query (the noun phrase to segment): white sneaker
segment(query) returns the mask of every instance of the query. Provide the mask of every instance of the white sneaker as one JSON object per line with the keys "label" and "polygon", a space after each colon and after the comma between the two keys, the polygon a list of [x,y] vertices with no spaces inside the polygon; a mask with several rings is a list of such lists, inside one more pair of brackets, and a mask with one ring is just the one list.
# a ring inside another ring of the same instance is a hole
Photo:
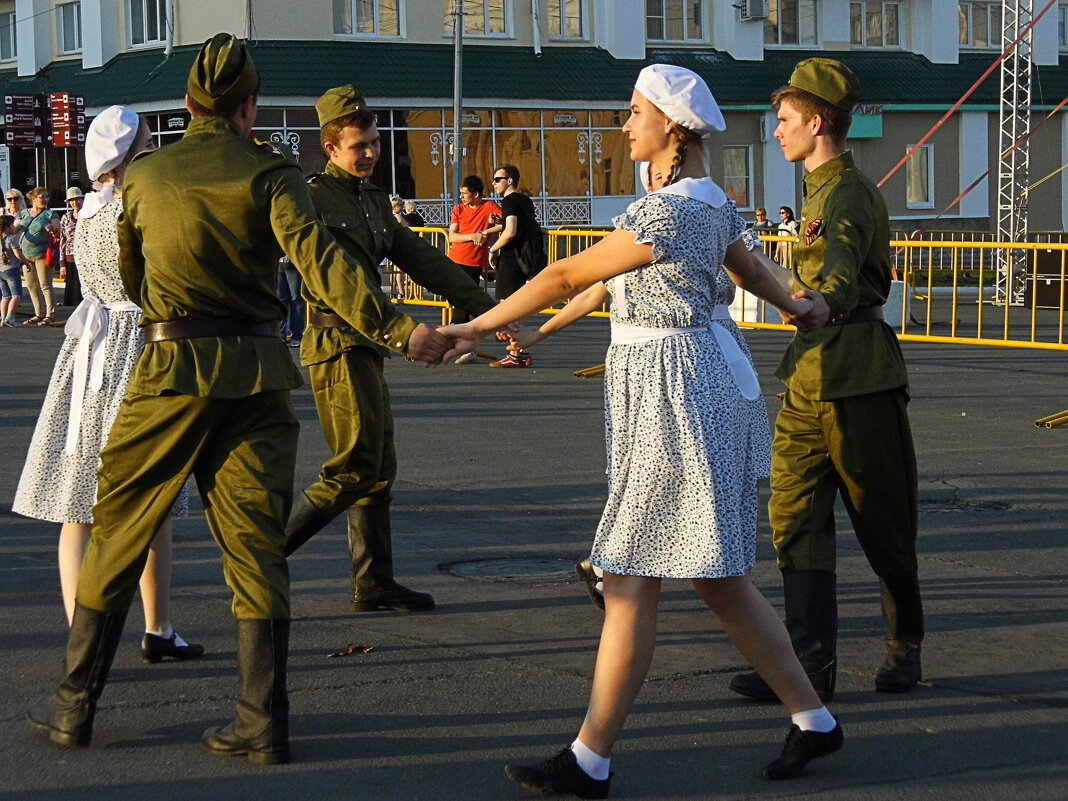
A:
{"label": "white sneaker", "polygon": [[454,360],[454,364],[464,364],[469,363],[478,359],[477,353],[472,352],[467,353],[463,354]]}

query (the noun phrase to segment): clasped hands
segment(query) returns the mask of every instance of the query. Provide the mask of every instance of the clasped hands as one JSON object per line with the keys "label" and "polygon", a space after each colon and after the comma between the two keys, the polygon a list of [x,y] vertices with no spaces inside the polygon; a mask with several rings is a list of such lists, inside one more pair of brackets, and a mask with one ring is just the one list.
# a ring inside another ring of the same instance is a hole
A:
{"label": "clasped hands", "polygon": [[[405,357],[412,361],[422,361],[426,367],[434,367],[449,362],[463,354],[473,352],[486,334],[476,332],[474,325],[470,322],[462,324],[454,324],[437,328],[424,324],[418,325],[409,338],[405,352]],[[523,329],[520,323],[512,323],[498,330],[498,337],[503,339],[521,335]]]}
{"label": "clasped hands", "polygon": [[793,325],[800,331],[814,331],[823,327],[830,321],[830,310],[821,293],[810,289],[800,291],[793,294],[794,308],[790,310],[779,309],[780,315],[785,323]]}

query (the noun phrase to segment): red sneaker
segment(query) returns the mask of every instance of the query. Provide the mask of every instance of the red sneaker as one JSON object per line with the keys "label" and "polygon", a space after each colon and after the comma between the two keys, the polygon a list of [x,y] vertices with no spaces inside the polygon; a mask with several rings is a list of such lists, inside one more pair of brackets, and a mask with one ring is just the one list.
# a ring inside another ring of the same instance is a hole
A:
{"label": "red sneaker", "polygon": [[504,368],[522,368],[529,367],[532,363],[532,357],[526,353],[521,353],[516,355],[510,353],[500,360],[489,363],[491,367]]}

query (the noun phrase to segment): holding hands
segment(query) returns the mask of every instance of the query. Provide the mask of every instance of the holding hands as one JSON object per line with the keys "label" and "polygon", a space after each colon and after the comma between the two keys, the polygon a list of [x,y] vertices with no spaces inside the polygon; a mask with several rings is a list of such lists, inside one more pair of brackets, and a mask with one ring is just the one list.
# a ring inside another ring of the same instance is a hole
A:
{"label": "holding hands", "polygon": [[792,297],[793,302],[792,308],[779,310],[784,322],[794,325],[799,331],[813,331],[822,328],[830,321],[830,310],[822,294],[810,289],[797,292]]}

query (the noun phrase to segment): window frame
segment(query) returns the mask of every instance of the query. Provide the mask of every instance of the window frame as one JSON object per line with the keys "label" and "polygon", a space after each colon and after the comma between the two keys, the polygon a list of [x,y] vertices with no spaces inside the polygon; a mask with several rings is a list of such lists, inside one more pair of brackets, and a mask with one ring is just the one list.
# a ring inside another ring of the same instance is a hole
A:
{"label": "window frame", "polygon": [[1058,16],[1058,51],[1068,51],[1068,2],[1062,2],[1058,4],[1057,12]]}
{"label": "window frame", "polygon": [[[57,3],[56,8],[56,42],[58,55],[68,55],[80,53],[82,49],[81,16],[81,0],[69,0],[69,2]],[[75,41],[73,47],[67,47],[66,32],[67,22],[66,13],[70,9],[74,10],[73,30]]]}
{"label": "window frame", "polygon": [[[396,15],[397,33],[382,32],[382,0],[371,0],[374,31],[369,32],[357,30],[358,20],[357,6],[361,4],[361,0],[332,0],[333,30],[333,35],[356,38],[373,38],[394,39],[406,37],[405,14],[405,0],[393,0],[396,4]],[[348,22],[351,30],[347,32],[339,29],[339,21],[337,13],[339,4],[346,6],[348,13]]]}
{"label": "window frame", "polygon": [[[853,0],[849,3],[850,15],[850,42],[853,47],[864,49],[878,49],[883,50],[900,49],[904,47],[902,36],[904,29],[903,19],[905,11],[905,3],[901,0]],[[868,27],[869,7],[876,4],[879,6],[882,42],[873,45],[868,38]],[[886,40],[887,22],[887,8],[893,8],[896,13],[896,20],[897,42],[888,44]],[[853,37],[853,11],[855,7],[859,7],[861,12],[860,27],[860,33],[861,41],[856,41]]]}
{"label": "window frame", "polygon": [[[745,203],[740,203],[728,193],[728,197],[735,201],[737,208],[741,211],[751,211],[756,208],[753,203],[754,177],[754,149],[752,145],[746,144],[729,144],[721,146],[722,160],[722,183],[725,192],[732,185],[732,179],[743,179],[745,184]],[[742,151],[745,170],[744,174],[740,176],[733,176],[727,174],[727,152]]]}
{"label": "window frame", "polygon": [[[463,34],[464,39],[499,39],[514,38],[513,29],[513,21],[512,0],[443,0],[443,36],[449,39],[453,38],[451,15],[454,3],[458,2],[463,6],[470,2],[482,2],[482,31],[469,31],[465,22]],[[503,19],[503,31],[489,31],[493,4],[499,2]],[[465,17],[470,16],[465,13]]]}
{"label": "window frame", "polygon": [[[676,0],[659,0],[661,7],[659,18],[662,28],[662,34],[659,38],[652,36],[650,32],[650,21],[653,17],[649,12],[649,7],[647,1],[645,14],[646,28],[645,38],[647,42],[664,43],[679,43],[683,44],[704,43],[709,40],[707,18],[708,5],[705,0],[677,0],[680,6],[683,36],[679,38],[667,36],[667,29],[668,13],[667,4]],[[698,6],[696,17],[697,35],[692,37],[689,31],[694,22],[690,17],[691,7],[695,2]]]}
{"label": "window frame", "polygon": [[[905,198],[907,209],[928,210],[935,208],[934,151],[934,144],[927,143],[919,146],[906,163]],[[926,200],[911,200],[909,196],[916,176],[914,172],[919,161],[918,157],[922,153],[926,171]],[[907,146],[906,153],[911,152],[916,145],[912,143]]]}
{"label": "window frame", "polygon": [[[769,13],[764,22],[764,47],[769,48],[806,48],[818,47],[820,43],[819,8],[819,0],[770,0],[768,9]],[[796,11],[798,37],[796,42],[783,42],[782,32],[784,28],[779,21],[782,15],[782,6],[787,3],[792,5]],[[811,41],[804,38],[802,28],[803,8],[811,15],[812,36]],[[774,32],[774,41],[769,40],[771,32]]]}
{"label": "window frame", "polygon": [[[9,41],[4,41],[0,36],[0,62],[13,62],[17,61],[18,53],[18,47],[16,21],[16,11],[12,10],[8,12],[0,12],[0,20],[10,18],[7,28],[9,32]],[[11,53],[7,56],[3,56],[3,52],[5,44]],[[5,30],[1,26],[0,31]]]}
{"label": "window frame", "polygon": [[[959,47],[963,49],[980,50],[1001,50],[1001,32],[1003,25],[1001,14],[1003,3],[990,0],[963,0],[958,2],[959,16],[964,14],[967,8],[966,20],[960,19],[961,26],[966,24],[968,33],[967,41],[961,41],[962,37],[958,36]],[[980,6],[986,15],[985,23],[987,31],[987,44],[975,44],[975,12]]]}
{"label": "window frame", "polygon": [[[130,48],[142,48],[155,47],[166,43],[166,34],[168,23],[166,15],[166,0],[127,0],[126,4],[128,41]],[[135,7],[140,8],[142,41],[135,41]],[[155,38],[151,37],[153,32],[149,28],[151,16],[149,12],[151,6],[155,6],[156,17],[155,32]]]}
{"label": "window frame", "polygon": [[[548,0],[546,7],[547,26],[550,40],[559,41],[589,41],[589,33],[588,0]],[[563,12],[563,8],[567,2],[577,2],[579,6],[579,33],[575,35],[567,34],[566,29],[567,14]],[[554,30],[554,5],[556,6],[557,30]]]}

